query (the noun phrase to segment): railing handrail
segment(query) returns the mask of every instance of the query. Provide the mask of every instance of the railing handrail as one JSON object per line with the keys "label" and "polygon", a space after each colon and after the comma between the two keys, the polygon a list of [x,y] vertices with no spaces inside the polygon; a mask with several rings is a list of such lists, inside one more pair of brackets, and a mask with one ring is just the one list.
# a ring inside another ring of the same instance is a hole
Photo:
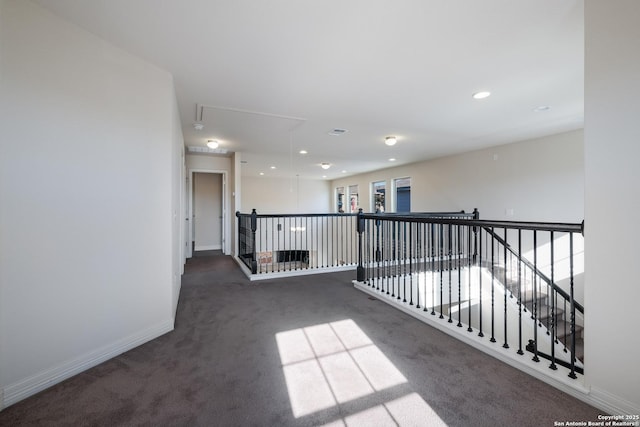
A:
{"label": "railing handrail", "polygon": [[[486,228],[502,228],[545,231],[566,232],[583,232],[583,223],[563,223],[541,222],[507,221],[486,220],[472,219],[438,218],[437,216],[442,214],[437,214],[433,216],[419,216],[402,214],[370,213],[362,213],[362,219],[378,219],[382,220],[386,219],[410,222],[427,222],[437,224],[446,224],[455,225],[476,226]],[[449,214],[450,216],[455,217],[455,215]]]}
{"label": "railing handrail", "polygon": [[[389,217],[403,217],[409,215],[419,217],[466,217],[473,218],[475,213],[466,213],[462,211],[457,212],[420,212],[400,213],[390,212],[380,213],[376,215],[383,215]],[[325,217],[329,216],[334,217],[358,216],[359,212],[348,213],[332,212],[327,213],[301,213],[279,214],[262,214],[256,213],[257,218],[271,218],[294,217]],[[236,217],[250,217],[252,213],[242,213],[238,211],[236,213]]]}
{"label": "railing handrail", "polygon": [[[354,217],[358,215],[358,213],[310,213],[288,214],[260,214],[256,213],[256,218],[281,218],[304,217]],[[249,217],[253,214],[248,214],[239,212],[235,212],[237,217]]]}
{"label": "railing handrail", "polygon": [[[539,277],[550,286],[566,300],[570,301],[571,299],[570,295],[555,283],[537,268],[527,259],[517,254],[507,242],[490,228],[485,227],[485,231],[496,239],[501,244],[506,247],[509,252],[517,257],[517,259],[529,268]],[[581,304],[574,300],[575,308],[584,315],[584,308]]]}

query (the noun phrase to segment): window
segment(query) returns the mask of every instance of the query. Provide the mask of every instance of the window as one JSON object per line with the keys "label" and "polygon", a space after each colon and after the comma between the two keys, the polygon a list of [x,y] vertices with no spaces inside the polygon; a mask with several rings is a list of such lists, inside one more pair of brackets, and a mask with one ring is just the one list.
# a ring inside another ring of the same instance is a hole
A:
{"label": "window", "polygon": [[345,188],[343,187],[337,187],[336,190],[336,204],[337,212],[341,213],[345,212]]}
{"label": "window", "polygon": [[349,212],[353,213],[358,211],[359,207],[358,185],[351,185],[348,187],[349,193]]}
{"label": "window", "polygon": [[411,178],[399,178],[394,180],[396,212],[411,212]]}
{"label": "window", "polygon": [[384,181],[372,182],[372,192],[373,212],[385,212],[386,208],[385,200],[386,186],[386,182]]}

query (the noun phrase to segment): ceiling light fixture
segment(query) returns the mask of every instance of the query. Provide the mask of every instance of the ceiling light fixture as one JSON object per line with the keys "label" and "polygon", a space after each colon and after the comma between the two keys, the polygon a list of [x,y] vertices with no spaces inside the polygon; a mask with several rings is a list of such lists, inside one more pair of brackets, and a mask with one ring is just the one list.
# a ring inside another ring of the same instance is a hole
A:
{"label": "ceiling light fixture", "polygon": [[276,168],[276,166],[270,166],[270,169],[275,170]]}
{"label": "ceiling light fixture", "polygon": [[487,91],[481,91],[473,94],[472,97],[475,99],[483,99],[489,97],[491,94],[491,92]]}
{"label": "ceiling light fixture", "polygon": [[196,131],[199,131],[204,129],[204,125],[201,123],[194,123],[193,126]]}
{"label": "ceiling light fixture", "polygon": [[329,169],[331,166],[331,164],[329,163],[324,162],[320,164],[321,168],[325,170]]}
{"label": "ceiling light fixture", "polygon": [[214,140],[208,140],[207,142],[207,146],[212,149],[217,149],[219,145],[218,141]]}
{"label": "ceiling light fixture", "polygon": [[388,161],[393,162],[397,160],[394,158],[389,158]]}
{"label": "ceiling light fixture", "polygon": [[534,112],[543,112],[547,111],[551,109],[551,107],[546,105],[542,105],[533,109]]}
{"label": "ceiling light fixture", "polygon": [[302,154],[303,155],[308,153],[307,150],[301,150],[300,149],[299,154]]}
{"label": "ceiling light fixture", "polygon": [[394,136],[387,136],[385,139],[385,144],[389,146],[392,146],[396,144],[397,142],[397,138]]}

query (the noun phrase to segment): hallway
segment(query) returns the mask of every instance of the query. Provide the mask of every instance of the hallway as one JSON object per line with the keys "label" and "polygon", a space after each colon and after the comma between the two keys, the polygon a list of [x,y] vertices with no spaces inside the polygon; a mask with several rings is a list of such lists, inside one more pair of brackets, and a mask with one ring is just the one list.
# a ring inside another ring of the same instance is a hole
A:
{"label": "hallway", "polygon": [[231,257],[212,252],[199,254],[187,262],[174,331],[89,370],[0,412],[0,426],[48,425],[261,426],[372,425],[443,425],[454,426],[483,425],[552,426],[554,421],[597,420],[599,411],[442,333],[352,288],[353,271],[264,281],[257,284],[249,282]]}

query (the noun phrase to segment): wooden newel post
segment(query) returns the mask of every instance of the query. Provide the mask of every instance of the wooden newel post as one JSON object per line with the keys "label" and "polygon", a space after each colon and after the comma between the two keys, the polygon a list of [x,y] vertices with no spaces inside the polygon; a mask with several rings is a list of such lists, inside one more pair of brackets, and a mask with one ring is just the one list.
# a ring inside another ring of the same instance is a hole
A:
{"label": "wooden newel post", "polygon": [[365,278],[365,273],[363,265],[363,235],[365,228],[365,221],[363,217],[363,212],[361,207],[358,212],[357,221],[358,245],[358,256],[357,277],[357,281],[364,282]]}
{"label": "wooden newel post", "polygon": [[[477,226],[473,226],[474,240],[474,248],[473,259],[473,263],[476,264],[478,252],[478,230]],[[474,208],[473,213],[473,220],[479,220],[479,212],[477,208]]]}
{"label": "wooden newel post", "polygon": [[256,242],[257,220],[257,214],[256,209],[252,209],[251,216],[251,231],[252,249],[251,266],[251,270],[252,274],[257,274],[257,267],[256,246]]}

